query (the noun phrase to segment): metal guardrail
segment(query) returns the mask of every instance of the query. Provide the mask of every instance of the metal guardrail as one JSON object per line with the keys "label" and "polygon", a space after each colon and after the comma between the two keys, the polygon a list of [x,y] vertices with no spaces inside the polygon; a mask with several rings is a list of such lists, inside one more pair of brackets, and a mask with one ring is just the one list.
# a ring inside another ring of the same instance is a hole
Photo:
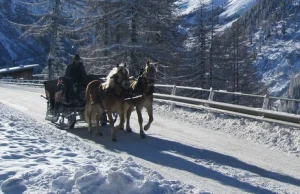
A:
{"label": "metal guardrail", "polygon": [[172,88],[171,96],[172,95],[176,96],[176,89],[182,89],[195,90],[200,91],[209,92],[209,96],[208,100],[213,101],[213,100],[215,93],[226,94],[230,94],[240,96],[244,96],[251,97],[260,98],[264,99],[262,106],[263,109],[267,109],[269,102],[270,99],[279,100],[284,100],[289,101],[300,102],[300,99],[296,99],[279,97],[269,96],[268,94],[266,95],[261,95],[249,94],[238,92],[229,92],[225,90],[213,90],[213,88],[207,89],[193,87],[189,87],[172,85],[167,85],[155,84],[155,87],[159,87]]}
{"label": "metal guardrail", "polygon": [[262,117],[274,120],[282,121],[295,124],[297,125],[292,125],[292,126],[300,128],[300,115],[298,115],[287,113],[273,111],[260,108],[255,108],[238,105],[228,104],[229,103],[215,102],[216,101],[198,99],[185,97],[170,95],[154,93],[154,98],[158,99],[171,101],[188,104],[195,105],[202,105],[203,107],[207,107],[217,109],[248,115]]}
{"label": "metal guardrail", "polygon": [[[300,127],[300,115],[293,114],[268,110],[269,99],[281,100],[285,100],[289,101],[300,102],[300,100],[298,99],[275,97],[267,95],[260,95],[248,94],[236,92],[230,92],[223,90],[203,89],[204,88],[188,87],[183,86],[169,85],[155,84],[155,87],[160,88],[170,88],[172,89],[170,94],[153,93],[155,99],[165,100],[182,103],[193,105],[203,105],[212,108],[248,115],[267,118],[269,119],[292,123],[294,127]],[[259,98],[263,98],[263,103],[261,108],[256,108],[233,104],[213,101],[214,93],[229,94],[252,97]],[[209,92],[209,96],[207,100],[180,96],[176,95],[176,89],[198,90],[197,91]],[[0,83],[13,84],[28,85],[41,86],[42,88],[44,80],[12,80],[14,79],[6,80],[1,79]]]}
{"label": "metal guardrail", "polygon": [[0,79],[0,83],[11,84],[26,85],[37,86],[41,86],[41,87],[43,86],[43,82],[47,80],[31,80],[15,79]]}

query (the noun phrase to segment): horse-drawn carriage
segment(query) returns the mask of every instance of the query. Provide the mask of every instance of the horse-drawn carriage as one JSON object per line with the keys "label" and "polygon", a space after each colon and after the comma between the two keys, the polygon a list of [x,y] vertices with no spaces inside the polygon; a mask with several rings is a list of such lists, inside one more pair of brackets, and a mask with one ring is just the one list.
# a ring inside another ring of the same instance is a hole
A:
{"label": "horse-drawn carriage", "polygon": [[[65,97],[66,89],[63,78],[61,78],[44,82],[47,102],[47,106],[46,119],[54,123],[60,119],[60,125],[64,126],[64,118],[68,120],[67,128],[72,129],[78,120],[85,120],[88,124],[89,133],[92,134],[92,126],[93,120],[96,125],[96,130],[98,135],[102,135],[101,131],[98,131],[99,124],[104,125],[109,121],[111,132],[112,141],[117,141],[116,134],[118,130],[124,129],[125,117],[126,119],[126,131],[131,132],[131,129],[129,123],[131,113],[136,107],[140,129],[140,134],[141,138],[145,138],[146,136],[144,132],[149,129],[153,119],[153,96],[156,68],[157,64],[147,61],[146,66],[137,78],[130,78],[126,64],[119,66],[117,63],[117,66],[111,70],[107,77],[107,80],[102,77],[104,76],[90,75],[85,76],[84,84],[80,86],[76,85],[74,88],[77,99],[76,103],[67,103]],[[143,127],[142,124],[143,120],[141,111],[143,107],[145,107],[149,117],[147,124]],[[114,126],[118,113],[119,125]]]}
{"label": "horse-drawn carriage", "polygon": [[[74,95],[74,99],[75,98],[73,102],[67,102],[66,97],[66,86],[64,76],[54,80],[44,81],[45,92],[46,96],[44,97],[47,101],[47,106],[46,117],[45,119],[50,121],[55,124],[58,120],[62,128],[66,125],[70,129],[74,128],[76,122],[79,121],[84,120],[84,112],[86,100],[85,97],[86,86],[93,80],[98,80],[105,83],[105,76],[99,75],[87,75],[85,78],[84,83],[80,84],[73,84]],[[101,125],[106,125],[107,121],[106,113],[104,112],[101,118]],[[67,124],[63,121],[67,118]]]}

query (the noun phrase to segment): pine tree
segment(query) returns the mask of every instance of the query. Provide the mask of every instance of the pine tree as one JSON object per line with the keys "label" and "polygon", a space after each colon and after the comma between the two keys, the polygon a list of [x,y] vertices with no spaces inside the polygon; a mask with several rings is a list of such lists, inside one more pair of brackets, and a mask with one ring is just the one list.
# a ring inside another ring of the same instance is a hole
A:
{"label": "pine tree", "polygon": [[[85,48],[81,49],[89,55],[90,61],[93,69],[104,69],[110,65],[126,61],[128,63],[130,71],[134,74],[138,73],[141,66],[144,66],[146,59],[150,58],[159,62],[166,62],[170,60],[166,55],[173,52],[174,47],[172,42],[175,38],[174,35],[176,28],[172,18],[173,6],[173,2],[164,0],[164,1],[155,0],[151,1],[139,0],[128,0],[124,1],[91,1],[93,4],[93,10],[87,18],[91,18],[86,21],[84,28],[89,30],[96,39],[92,40]],[[96,23],[102,27],[100,31],[95,30]],[[106,57],[103,55],[102,51],[107,51]],[[107,19],[107,26],[103,21]]]}
{"label": "pine tree", "polygon": [[[18,25],[26,29],[22,37],[34,36],[37,39],[49,41],[49,53],[47,59],[48,79],[54,79],[55,75],[61,74],[62,73],[57,71],[60,69],[64,69],[64,67],[59,67],[60,65],[64,66],[65,59],[61,57],[65,55],[64,50],[62,45],[69,37],[72,31],[72,21],[77,17],[82,14],[81,12],[84,5],[84,0],[43,0],[30,0],[26,1],[22,1],[22,3],[26,4],[28,8],[28,11],[32,12],[36,19],[35,23],[29,24],[20,24]],[[36,10],[41,10],[40,13],[36,13]]]}

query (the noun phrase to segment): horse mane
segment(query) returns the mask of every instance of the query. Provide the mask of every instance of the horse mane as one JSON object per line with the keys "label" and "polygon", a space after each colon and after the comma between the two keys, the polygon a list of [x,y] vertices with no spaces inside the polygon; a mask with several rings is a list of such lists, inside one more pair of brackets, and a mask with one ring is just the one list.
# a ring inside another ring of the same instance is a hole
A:
{"label": "horse mane", "polygon": [[114,88],[115,85],[114,80],[115,79],[110,79],[115,75],[122,69],[124,69],[129,75],[129,71],[128,68],[124,65],[126,64],[121,63],[123,64],[121,64],[117,67],[114,67],[109,73],[106,78],[106,82],[103,83],[104,87],[104,89],[110,88]]}
{"label": "horse mane", "polygon": [[135,80],[130,80],[132,81],[130,85],[130,89],[131,87],[134,91],[136,88],[139,80],[133,79]]}
{"label": "horse mane", "polygon": [[[158,63],[156,62],[149,62],[148,65],[148,67],[152,67],[156,69],[154,70],[157,70],[157,67]],[[147,67],[147,63],[146,66],[144,67]]]}
{"label": "horse mane", "polygon": [[[156,73],[157,69],[157,64],[158,64],[157,62],[153,62],[147,61],[147,63],[145,67],[144,66],[143,71],[141,75],[141,71],[139,76],[138,79],[132,79],[130,83],[130,87],[133,91],[143,93],[144,91],[143,85],[141,85],[143,81],[142,82],[142,77],[146,75],[144,74],[147,68],[149,69],[147,70],[152,69],[154,69]],[[153,87],[149,90],[153,91],[154,88]]]}

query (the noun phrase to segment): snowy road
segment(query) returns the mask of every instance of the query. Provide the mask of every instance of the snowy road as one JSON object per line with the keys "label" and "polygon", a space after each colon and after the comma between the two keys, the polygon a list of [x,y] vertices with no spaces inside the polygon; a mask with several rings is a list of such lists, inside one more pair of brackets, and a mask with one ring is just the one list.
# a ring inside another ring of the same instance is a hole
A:
{"label": "snowy road", "polygon": [[[118,142],[114,143],[110,141],[108,128],[104,128],[104,137],[89,136],[86,128],[86,124],[82,123],[73,130],[66,132],[69,135],[80,137],[80,141],[83,141],[96,149],[116,155],[125,159],[131,156],[136,163],[159,172],[164,178],[172,180],[178,180],[183,183],[191,185],[200,190],[215,193],[300,193],[300,160],[299,155],[290,153],[277,149],[272,149],[260,143],[256,143],[249,139],[236,136],[223,130],[216,130],[213,126],[217,125],[219,120],[209,119],[205,120],[211,124],[197,124],[172,117],[168,114],[157,112],[163,109],[159,105],[155,105],[154,117],[154,121],[150,129],[146,134],[148,135],[146,139],[139,139],[137,120],[135,113],[131,123],[134,133],[128,134],[122,131],[117,132]],[[39,89],[32,89],[32,91],[5,88],[0,86],[0,102],[13,108],[42,123],[44,122],[46,103],[44,99],[39,96],[44,92]],[[246,126],[238,124],[241,122],[237,119],[236,124],[231,126],[235,130],[241,130]],[[296,151],[300,151],[300,137],[297,138]],[[228,126],[222,124],[220,127],[228,128]],[[145,122],[148,116],[144,117]],[[205,115],[209,117],[210,113]],[[268,130],[272,130],[270,126]]]}

